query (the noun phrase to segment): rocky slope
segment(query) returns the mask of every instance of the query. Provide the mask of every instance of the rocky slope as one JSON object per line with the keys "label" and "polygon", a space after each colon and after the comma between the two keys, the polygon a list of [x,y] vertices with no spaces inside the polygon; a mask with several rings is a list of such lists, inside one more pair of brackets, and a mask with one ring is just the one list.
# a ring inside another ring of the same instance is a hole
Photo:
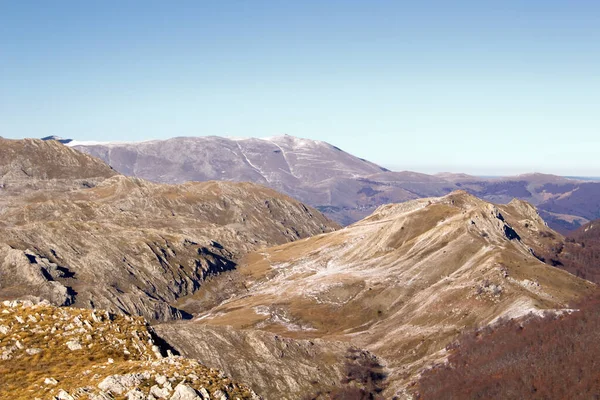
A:
{"label": "rocky slope", "polygon": [[[149,319],[160,320],[185,317],[179,310],[169,305],[178,298],[195,292],[207,277],[235,268],[237,260],[249,251],[333,230],[336,226],[317,211],[271,189],[248,183],[215,182],[189,183],[181,185],[161,185],[117,175],[98,160],[70,149],[56,142],[28,141],[5,141],[15,155],[8,164],[12,172],[27,164],[30,172],[23,177],[11,175],[10,183],[0,190],[0,298],[10,299],[29,295],[49,300],[54,304],[98,308],[145,316]],[[51,174],[57,160],[70,167]],[[78,179],[88,183],[82,186],[77,184]]]}
{"label": "rocky slope", "polygon": [[168,339],[181,354],[187,357],[200,360],[203,364],[223,371],[232,378],[248,384],[258,393],[266,399],[288,400],[307,398],[341,386],[350,386],[363,387],[365,382],[344,381],[353,368],[368,365],[379,365],[379,361],[375,356],[348,343],[315,339],[300,340],[257,330],[242,330],[224,326],[197,325],[183,322],[174,324],[161,324],[153,327],[159,335]]}
{"label": "rocky slope", "polygon": [[566,270],[573,274],[596,283],[600,283],[600,220],[594,220],[571,232],[564,238],[560,236],[556,237],[545,235],[543,246],[536,252],[540,257],[553,265]]}
{"label": "rocky slope", "polygon": [[210,180],[249,181],[265,185],[292,196],[317,208],[333,219],[344,225],[355,222],[369,215],[380,205],[426,197],[441,196],[458,189],[464,189],[481,198],[498,203],[506,203],[515,198],[525,200],[537,206],[553,229],[572,230],[592,219],[600,218],[600,182],[574,180],[551,175],[531,174],[500,178],[483,178],[460,174],[439,174],[434,176],[410,172],[392,172],[342,151],[338,148],[323,142],[286,136],[265,139],[230,139],[219,137],[190,137],[134,143],[88,144],[72,141],[67,144],[79,150],[100,158],[125,175],[135,176],[158,182],[173,183]]}
{"label": "rocky slope", "polygon": [[[311,340],[317,338],[329,341],[342,341],[367,350],[380,357],[390,372],[386,396],[401,395],[403,389],[425,365],[444,356],[444,348],[465,328],[488,324],[502,317],[516,317],[532,312],[563,309],[572,301],[591,292],[596,286],[542,262],[534,254],[532,247],[541,244],[542,232],[551,232],[532,206],[522,201],[515,201],[503,206],[488,203],[463,192],[455,192],[444,197],[423,199],[380,207],[373,215],[345,229],[249,254],[239,268],[245,291],[198,315],[195,324],[260,330],[288,338]],[[166,338],[178,343],[177,336],[165,334]]]}
{"label": "rocky slope", "polygon": [[119,174],[100,160],[69,148],[56,141],[44,141],[31,139],[15,140],[0,138],[0,210],[14,201],[15,197],[30,193],[35,190],[41,190],[53,192],[62,192],[91,187],[108,178]]}
{"label": "rocky slope", "polygon": [[81,153],[52,140],[47,141],[31,139],[17,140],[12,140],[0,138],[0,182],[9,184],[14,181],[33,180],[76,180],[100,178],[107,178],[118,174],[99,159]]}
{"label": "rocky slope", "polygon": [[180,400],[194,400],[255,399],[259,398],[250,388],[232,381],[218,370],[208,368],[193,360],[174,355],[171,350],[158,346],[153,331],[143,319],[116,315],[103,311],[53,307],[46,303],[37,304],[6,301],[0,304],[0,392],[0,398],[17,400],[46,399],[71,400],[79,399]]}

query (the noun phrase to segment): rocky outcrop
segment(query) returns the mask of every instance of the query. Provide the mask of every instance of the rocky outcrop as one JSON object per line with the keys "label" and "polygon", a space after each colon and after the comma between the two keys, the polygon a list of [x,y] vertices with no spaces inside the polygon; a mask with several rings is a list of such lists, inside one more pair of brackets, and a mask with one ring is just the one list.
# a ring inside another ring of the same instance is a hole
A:
{"label": "rocky outcrop", "polygon": [[0,367],[2,379],[0,387],[0,398],[21,399],[107,399],[122,398],[139,400],[176,399],[182,400],[239,399],[260,399],[258,395],[246,386],[236,383],[217,370],[206,367],[196,361],[173,355],[170,349],[160,347],[155,343],[153,331],[142,318],[125,317],[103,311],[53,307],[46,303],[34,304],[30,302],[4,301],[0,306]]}
{"label": "rocky outcrop", "polygon": [[112,177],[119,174],[99,159],[77,151],[63,145],[56,141],[45,141],[33,139],[13,140],[0,138],[0,183],[10,186],[12,182],[20,182],[24,180],[32,182],[39,181],[66,180],[83,180],[88,179],[92,180]]}
{"label": "rocky outcrop", "polygon": [[295,339],[257,330],[238,330],[230,328],[189,323],[168,323],[154,326],[157,334],[166,339],[178,352],[187,357],[197,359],[205,365],[221,370],[234,379],[243,381],[266,399],[298,399],[321,393],[340,386],[347,375],[349,362],[357,359],[369,361],[375,357],[367,351],[362,351],[347,343],[314,339]]}

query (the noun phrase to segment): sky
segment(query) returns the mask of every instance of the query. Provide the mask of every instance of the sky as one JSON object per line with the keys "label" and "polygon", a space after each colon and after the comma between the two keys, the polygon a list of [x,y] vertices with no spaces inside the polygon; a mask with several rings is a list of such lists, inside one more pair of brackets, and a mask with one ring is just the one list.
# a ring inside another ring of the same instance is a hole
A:
{"label": "sky", "polygon": [[11,138],[58,136],[80,140],[131,141],[186,136],[264,137],[283,134],[327,141],[353,154],[398,170],[412,170],[430,173],[444,171],[491,175],[539,172],[600,177],[600,1],[535,0],[521,1],[357,1],[353,0],[253,1],[60,1],[0,0],[0,136]]}

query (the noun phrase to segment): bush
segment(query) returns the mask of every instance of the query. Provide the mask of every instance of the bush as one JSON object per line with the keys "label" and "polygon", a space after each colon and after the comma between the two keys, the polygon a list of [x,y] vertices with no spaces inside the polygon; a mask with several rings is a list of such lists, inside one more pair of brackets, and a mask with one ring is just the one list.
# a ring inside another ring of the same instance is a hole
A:
{"label": "bush", "polygon": [[331,388],[327,391],[305,397],[306,400],[322,399],[339,400],[378,400],[383,399],[381,393],[385,387],[385,380],[387,376],[384,372],[384,368],[375,357],[368,353],[350,347],[346,356],[345,371],[345,376],[338,387]]}

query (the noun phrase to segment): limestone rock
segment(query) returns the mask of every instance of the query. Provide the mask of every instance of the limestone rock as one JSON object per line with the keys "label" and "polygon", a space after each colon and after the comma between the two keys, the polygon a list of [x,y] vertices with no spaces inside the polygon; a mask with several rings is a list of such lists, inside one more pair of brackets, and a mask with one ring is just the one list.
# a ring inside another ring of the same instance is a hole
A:
{"label": "limestone rock", "polygon": [[145,380],[149,379],[149,373],[134,373],[136,374],[114,375],[110,376],[104,379],[98,386],[101,390],[108,392],[117,394],[121,394],[128,390],[137,386]]}
{"label": "limestone rock", "polygon": [[203,400],[194,389],[182,383],[181,383],[176,386],[173,394],[170,400]]}
{"label": "limestone rock", "polygon": [[76,340],[71,340],[66,343],[66,346],[72,351],[80,350],[83,348],[80,342]]}
{"label": "limestone rock", "polygon": [[171,392],[171,390],[170,389],[165,387],[161,388],[159,386],[155,385],[150,388],[150,394],[159,399],[166,399],[170,396]]}
{"label": "limestone rock", "polygon": [[61,400],[75,400],[75,398],[69,394],[69,393],[62,389],[60,390],[59,390],[58,394],[56,397],[56,399]]}
{"label": "limestone rock", "polygon": [[141,391],[138,389],[134,389],[127,392],[126,396],[127,400],[147,400],[147,398],[145,394]]}

